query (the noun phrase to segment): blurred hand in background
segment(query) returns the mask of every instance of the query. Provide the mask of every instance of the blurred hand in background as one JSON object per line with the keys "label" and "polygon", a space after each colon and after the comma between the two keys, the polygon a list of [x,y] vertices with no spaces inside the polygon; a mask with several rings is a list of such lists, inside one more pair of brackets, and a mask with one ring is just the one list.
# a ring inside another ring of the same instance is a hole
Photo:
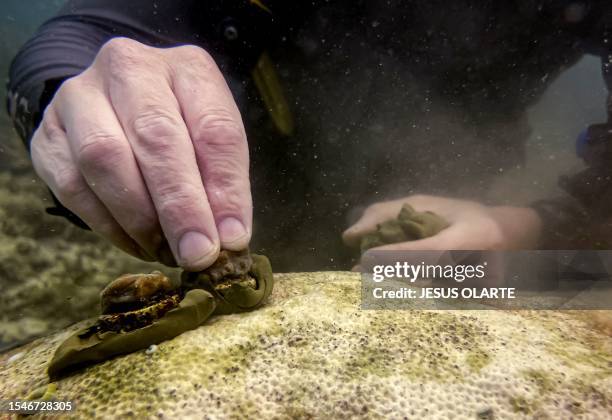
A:
{"label": "blurred hand in background", "polygon": [[373,204],[366,209],[360,219],[343,233],[343,241],[350,246],[358,246],[362,237],[366,234],[375,231],[378,224],[396,217],[404,203],[408,203],[417,211],[431,211],[446,219],[450,226],[433,236],[423,239],[386,245],[374,248],[372,250],[407,251],[419,251],[430,250],[434,251],[455,250],[503,250],[532,249],[537,247],[541,231],[542,223],[536,211],[531,208],[503,206],[487,206],[471,201],[425,195],[415,195],[401,199]]}

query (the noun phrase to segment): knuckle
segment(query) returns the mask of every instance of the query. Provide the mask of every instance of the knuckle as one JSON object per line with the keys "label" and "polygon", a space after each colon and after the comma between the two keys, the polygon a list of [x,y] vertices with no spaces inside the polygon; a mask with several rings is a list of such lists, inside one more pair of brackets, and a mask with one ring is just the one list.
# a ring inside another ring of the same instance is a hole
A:
{"label": "knuckle", "polygon": [[54,98],[64,98],[79,97],[82,95],[83,89],[79,76],[75,76],[65,80],[66,81],[62,82],[56,93]]}
{"label": "knuckle", "polygon": [[87,190],[87,186],[80,174],[74,170],[68,169],[58,170],[55,176],[56,196],[64,204],[68,205],[76,200],[82,194]]}
{"label": "knuckle", "polygon": [[104,132],[97,131],[86,134],[80,144],[77,151],[77,163],[80,167],[87,168],[102,169],[110,166],[114,166],[124,151],[124,147],[121,141],[114,135]]}
{"label": "knuckle", "polygon": [[181,63],[186,63],[192,65],[201,66],[205,66],[207,67],[216,65],[214,60],[210,54],[205,50],[195,45],[183,45],[185,46],[175,47],[176,52],[180,55],[181,59]]}
{"label": "knuckle", "polygon": [[44,147],[41,143],[41,136],[40,134],[42,129],[41,125],[34,133],[30,142],[30,151],[32,156],[32,160],[36,160],[37,157],[43,155],[43,151]]}
{"label": "knuckle", "polygon": [[166,150],[170,144],[169,141],[179,135],[181,131],[181,125],[177,118],[165,110],[152,108],[141,113],[135,117],[131,125],[136,137],[146,148],[155,152],[162,152]]}
{"label": "knuckle", "polygon": [[100,49],[99,54],[110,59],[119,58],[129,58],[139,54],[145,46],[137,41],[124,37],[114,37],[107,41]]}
{"label": "knuckle", "polygon": [[110,82],[121,86],[123,84],[146,77],[147,71],[158,73],[160,68],[156,54],[152,54],[152,48],[131,39],[118,37],[110,40],[102,47],[98,55],[100,59],[95,61],[96,65],[102,65]]}
{"label": "knuckle", "polygon": [[38,176],[49,185],[53,185],[54,178],[53,171],[57,166],[56,162],[61,155],[65,154],[64,147],[68,148],[62,140],[63,134],[62,129],[55,124],[47,120],[43,119],[40,125],[35,131],[30,142],[30,151],[33,167]]}
{"label": "knuckle", "polygon": [[211,158],[212,162],[206,166],[206,177],[219,188],[225,191],[229,191],[235,188],[238,180],[242,177],[246,179],[246,171],[239,171],[242,165],[228,157],[224,156],[220,157],[218,156]]}
{"label": "knuckle", "polygon": [[115,62],[108,67],[107,72],[107,76],[111,86],[123,87],[130,84],[145,74],[142,68],[142,64],[136,60],[131,59],[129,60],[122,60],[119,62]]}
{"label": "knuckle", "polygon": [[39,127],[36,131],[35,135],[33,139],[37,138],[39,143],[44,137],[50,141],[56,141],[64,137],[64,133],[60,126],[59,126],[49,118],[43,118]]}
{"label": "knuckle", "polygon": [[226,190],[232,190],[240,184],[239,180],[248,180],[248,152],[245,133],[241,122],[234,117],[232,113],[225,111],[218,111],[200,118],[192,135],[195,149],[205,157],[204,171],[207,178],[217,186]]}
{"label": "knuckle", "polygon": [[159,198],[157,209],[162,214],[174,213],[178,214],[183,213],[194,205],[193,203],[199,203],[201,194],[195,186],[186,182],[169,182],[162,186],[158,187],[157,193]]}
{"label": "knuckle", "polygon": [[45,161],[46,152],[45,154],[44,148],[38,135],[35,133],[31,141],[30,146],[31,157],[32,161],[33,167],[37,175],[46,182],[49,177],[48,171],[46,168]]}
{"label": "knuckle", "polygon": [[222,153],[228,151],[233,151],[246,145],[246,135],[241,121],[237,119],[231,111],[223,109],[219,109],[205,114],[197,121],[193,135],[193,140],[196,146],[203,146],[209,151],[218,151]]}
{"label": "knuckle", "polygon": [[252,209],[252,202],[249,195],[232,185],[225,186],[223,182],[222,182],[210,187],[207,186],[206,191],[212,209],[218,219],[219,220],[227,216],[242,217]]}

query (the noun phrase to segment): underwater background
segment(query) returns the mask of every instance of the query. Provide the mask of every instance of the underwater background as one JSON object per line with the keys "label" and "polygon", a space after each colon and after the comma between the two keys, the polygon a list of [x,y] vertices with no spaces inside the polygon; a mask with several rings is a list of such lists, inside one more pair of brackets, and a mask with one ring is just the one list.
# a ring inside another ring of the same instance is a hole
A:
{"label": "underwater background", "polygon": [[[25,148],[16,134],[4,108],[0,114],[0,291],[0,351],[36,336],[42,335],[97,313],[98,292],[106,283],[122,273],[148,271],[159,268],[153,264],[138,261],[113,248],[93,234],[74,227],[62,219],[47,215],[44,210],[50,203],[50,198],[43,183],[34,174]],[[537,104],[530,109],[529,115],[532,131],[527,147],[526,164],[502,173],[486,199],[521,204],[535,199],[555,196],[560,192],[556,184],[558,175],[581,169],[581,163],[575,156],[575,139],[587,125],[605,121],[606,90],[601,77],[599,58],[585,57],[556,80]],[[12,56],[43,21],[53,15],[63,2],[58,0],[34,0],[28,1],[4,0],[0,5],[0,71],[5,81]],[[5,82],[0,92],[5,97]],[[273,263],[275,255],[269,255]]]}

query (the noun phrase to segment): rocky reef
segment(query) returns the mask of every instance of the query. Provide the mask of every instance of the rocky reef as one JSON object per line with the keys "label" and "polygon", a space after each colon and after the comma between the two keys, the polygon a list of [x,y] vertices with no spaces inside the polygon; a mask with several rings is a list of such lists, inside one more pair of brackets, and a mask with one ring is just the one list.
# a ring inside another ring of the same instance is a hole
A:
{"label": "rocky reef", "polygon": [[[340,272],[276,274],[276,286],[267,304],[254,312],[212,317],[206,324],[155,346],[97,364],[56,381],[54,399],[75,401],[77,417],[183,417],[239,418],[244,417],[279,418],[421,418],[425,417],[464,418],[605,418],[612,411],[612,340],[601,327],[608,315],[601,313],[543,311],[361,311],[359,274]],[[24,397],[48,382],[46,367],[57,346],[87,321],[0,355],[0,399]]]}

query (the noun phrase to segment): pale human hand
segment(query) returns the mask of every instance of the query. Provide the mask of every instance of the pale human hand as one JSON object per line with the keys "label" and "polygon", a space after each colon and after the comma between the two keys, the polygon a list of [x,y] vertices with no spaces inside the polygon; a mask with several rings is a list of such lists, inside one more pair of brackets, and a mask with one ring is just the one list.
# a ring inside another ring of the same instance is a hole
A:
{"label": "pale human hand", "polygon": [[408,203],[418,211],[432,211],[447,220],[450,226],[433,236],[428,238],[375,247],[371,250],[433,250],[437,251],[452,250],[498,250],[531,249],[537,246],[543,224],[535,210],[528,208],[504,206],[487,206],[471,201],[424,195],[416,195],[397,200],[377,203],[368,207],[360,219],[343,233],[345,243],[352,246],[358,245],[363,235],[375,231],[377,224],[396,217],[404,203]]}
{"label": "pale human hand", "polygon": [[63,83],[46,109],[41,124],[32,137],[31,150],[34,167],[62,204],[79,216],[89,227],[128,253],[144,259],[158,259],[167,264],[177,263],[190,271],[204,269],[216,260],[220,247],[237,251],[249,245],[252,227],[252,204],[249,179],[249,159],[246,137],[240,114],[222,74],[209,54],[195,45],[161,49],[150,47],[126,38],[114,38],[104,45],[89,68]]}

